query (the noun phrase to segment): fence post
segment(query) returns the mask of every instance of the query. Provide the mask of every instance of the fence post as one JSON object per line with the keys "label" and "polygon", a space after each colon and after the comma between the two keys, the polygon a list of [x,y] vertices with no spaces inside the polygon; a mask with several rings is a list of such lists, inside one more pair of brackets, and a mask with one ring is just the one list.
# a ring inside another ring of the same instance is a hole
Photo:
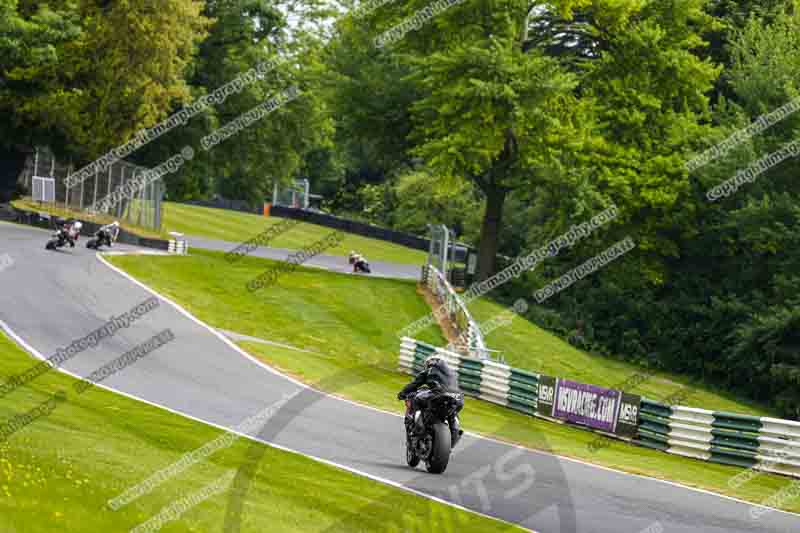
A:
{"label": "fence post", "polygon": [[137,224],[142,227],[142,216],[144,208],[145,195],[148,185],[145,185],[142,189],[140,194],[137,196],[141,197],[139,199],[138,213]]}
{"label": "fence post", "polygon": [[99,179],[99,170],[96,169],[94,181],[95,181],[94,186],[94,192],[92,205],[93,209],[97,202],[97,195]]}
{"label": "fence post", "polygon": [[161,187],[163,185],[159,183],[157,187],[154,187],[153,191],[154,195],[154,230],[160,230],[162,225],[161,218],[162,199],[163,195]]}
{"label": "fence post", "polygon": [[[114,218],[121,219],[121,202],[118,201],[115,206],[115,209],[116,217]],[[125,178],[125,166],[120,164],[121,168],[121,177],[120,190],[123,186],[124,188]]]}
{"label": "fence post", "polygon": [[83,209],[84,193],[84,186],[85,180],[81,181],[80,195],[79,204],[79,208],[82,212]]}
{"label": "fence post", "polygon": [[32,179],[33,177],[38,175],[38,164],[39,150],[38,145],[35,149],[34,170],[32,175],[31,178],[29,189],[32,193]]}

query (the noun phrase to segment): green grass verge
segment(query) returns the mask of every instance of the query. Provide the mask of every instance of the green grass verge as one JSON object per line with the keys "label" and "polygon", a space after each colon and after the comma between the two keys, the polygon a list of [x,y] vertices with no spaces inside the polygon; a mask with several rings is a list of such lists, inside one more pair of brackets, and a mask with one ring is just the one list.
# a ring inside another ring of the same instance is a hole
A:
{"label": "green grass verge", "polygon": [[[253,257],[245,257],[232,265],[223,259],[223,253],[193,248],[189,257],[152,257],[153,261],[140,261],[134,256],[116,256],[109,259],[146,283],[154,282],[159,291],[184,303],[198,312],[198,316],[219,328],[333,355],[346,355],[355,353],[367,363],[395,368],[398,343],[396,335],[397,328],[430,310],[424,301],[414,295],[415,282],[347,275],[335,275],[313,268],[300,267],[296,272],[280,277],[277,284],[252,294],[246,290],[245,284],[275,262]],[[438,327],[430,327],[420,335],[420,339],[439,345],[446,344]]]}
{"label": "green grass verge", "polygon": [[[266,228],[284,220],[276,217],[265,217],[254,214],[168,202],[165,202],[163,208],[163,226],[166,231],[176,231],[189,235],[236,242],[246,241],[256,236]],[[427,253],[396,244],[346,233],[345,239],[335,247],[326,250],[325,254],[346,256],[350,250],[356,250],[371,261],[383,261],[396,263],[421,265],[426,261]],[[332,232],[332,228],[306,223],[301,223],[270,241],[269,246],[278,248],[299,249],[312,244]]]}
{"label": "green grass verge", "polygon": [[[218,209],[168,202],[164,202],[162,212],[162,229],[160,233],[122,220],[121,227],[142,237],[170,239],[169,232],[177,232],[195,236],[240,243],[256,237],[267,228],[285,220],[277,217],[267,217],[230,210]],[[426,260],[428,253],[393,243],[345,233],[345,238],[335,246],[326,250],[324,254],[346,256],[352,250],[358,251],[370,261],[381,261],[401,264],[422,265]],[[298,250],[313,244],[332,232],[332,228],[302,222],[268,242],[270,247]],[[102,224],[111,223],[116,218],[105,215],[88,215],[87,213],[48,204],[40,204],[27,199],[12,201],[14,208],[37,212],[43,212],[64,218],[76,217]]]}
{"label": "green grass verge", "polygon": [[[58,405],[50,415],[36,420],[0,443],[0,531],[27,533],[50,532],[127,531],[157,515],[163,508],[217,481],[223,475],[236,471],[246,460],[251,441],[241,438],[116,512],[106,506],[107,501],[222,434],[220,430],[96,387],[78,396],[72,389],[74,378],[52,371],[4,397],[0,403],[0,424],[41,404],[59,390],[67,391],[67,401]],[[266,447],[265,452],[244,499],[241,530],[253,532],[340,531],[387,531],[387,525],[400,532],[416,521],[423,524],[437,518],[456,524],[459,532],[510,531],[509,525],[460,511],[298,455]],[[164,532],[221,531],[231,492],[224,492],[203,501],[163,528]],[[36,362],[0,332],[0,376],[3,380],[28,369]]]}
{"label": "green grass verge", "polygon": [[[361,278],[304,268],[279,280],[277,285],[250,295],[243,285],[273,262],[251,258],[230,267],[217,252],[198,251],[189,257],[152,257],[118,256],[110,260],[148,285],[179,302],[204,321],[216,327],[313,350],[319,354],[309,354],[252,343],[241,343],[253,354],[272,365],[307,382],[316,382],[342,372],[362,376],[357,385],[328,386],[343,397],[399,413],[403,406],[394,399],[398,389],[410,379],[396,372],[399,343],[395,332],[429,310],[410,282]],[[666,479],[759,503],[791,480],[787,478],[763,473],[739,488],[731,487],[730,480],[743,469],[686,459],[615,441],[595,452],[589,446],[598,436],[573,427],[546,422],[485,402],[469,399],[462,418],[466,429],[539,449],[634,473]],[[613,378],[612,385],[641,370],[632,365],[611,360],[620,377],[605,368],[598,379],[587,373],[577,374],[570,369],[577,351],[551,337],[549,371],[556,375],[595,383]],[[681,378],[663,373],[664,379],[654,379],[641,386],[650,395],[660,398],[682,390]],[[701,389],[693,397],[736,411],[746,411],[749,406],[717,395],[712,391]],[[431,328],[416,336],[439,346],[444,343],[439,331]],[[786,510],[800,511],[800,501],[786,501]],[[527,358],[521,349],[518,362],[535,361],[535,353]],[[592,365],[601,365],[602,360],[591,357]],[[564,357],[563,367],[553,363]]]}

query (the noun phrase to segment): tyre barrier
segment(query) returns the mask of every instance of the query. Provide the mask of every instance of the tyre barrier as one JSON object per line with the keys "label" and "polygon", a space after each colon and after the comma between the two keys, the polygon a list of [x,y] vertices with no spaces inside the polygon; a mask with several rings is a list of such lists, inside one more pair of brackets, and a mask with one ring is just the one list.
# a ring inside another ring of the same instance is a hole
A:
{"label": "tyre barrier", "polygon": [[447,361],[448,365],[456,371],[461,389],[467,395],[501,405],[531,415],[535,414],[537,402],[538,374],[512,368],[506,365],[487,360],[481,360],[467,357],[403,336],[401,343],[399,366],[401,372],[415,375],[423,369],[425,359],[434,353]]}
{"label": "tyre barrier", "polygon": [[639,415],[640,419],[637,435],[633,441],[639,445],[673,454],[721,464],[731,465],[800,478],[800,422],[764,417],[760,417],[678,406],[671,406],[643,398]]}
{"label": "tyre barrier", "polygon": [[[672,454],[709,462],[740,467],[793,477],[800,477],[800,422],[766,417],[761,417],[664,404],[641,397],[635,433],[632,439],[599,431],[602,435]],[[540,374],[518,369],[492,361],[469,358],[404,336],[401,340],[398,371],[416,376],[423,369],[425,359],[433,353],[441,357],[457,372],[459,384],[464,394],[510,408],[519,412],[552,421],[563,422],[537,413]]]}
{"label": "tyre barrier", "polygon": [[186,255],[188,252],[188,242],[184,240],[170,240],[168,243],[168,247],[167,249],[168,253],[182,255]]}

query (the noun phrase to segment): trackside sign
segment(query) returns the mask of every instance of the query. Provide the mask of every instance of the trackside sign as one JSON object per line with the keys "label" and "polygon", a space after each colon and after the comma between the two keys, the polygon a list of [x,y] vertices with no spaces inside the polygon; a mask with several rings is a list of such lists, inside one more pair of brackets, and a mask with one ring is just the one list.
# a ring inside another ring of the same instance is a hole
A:
{"label": "trackside sign", "polygon": [[537,410],[539,414],[610,433],[626,436],[634,436],[638,425],[638,416],[641,399],[639,396],[628,394],[620,391],[548,376],[540,376],[539,383]]}

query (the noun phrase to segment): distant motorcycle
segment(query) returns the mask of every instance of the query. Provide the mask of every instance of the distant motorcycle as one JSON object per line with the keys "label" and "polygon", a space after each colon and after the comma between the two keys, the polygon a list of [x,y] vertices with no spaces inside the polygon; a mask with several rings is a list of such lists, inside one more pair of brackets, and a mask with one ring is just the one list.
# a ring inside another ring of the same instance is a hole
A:
{"label": "distant motorcycle", "polygon": [[352,251],[349,256],[349,262],[354,268],[354,272],[358,272],[371,273],[370,265],[363,257],[359,255]]}
{"label": "distant motorcycle", "polygon": [[359,260],[354,263],[354,267],[356,272],[371,273],[370,265],[369,264],[366,260],[362,259]]}
{"label": "distant motorcycle", "polygon": [[413,419],[406,421],[406,461],[410,467],[415,468],[420,462],[424,461],[428,472],[438,474],[443,473],[448,465],[451,451],[451,432],[447,422],[448,418],[456,413],[464,395],[458,393],[442,393],[434,394],[428,401],[426,408],[416,412]]}
{"label": "distant motorcycle", "polygon": [[102,227],[95,233],[93,238],[87,242],[86,248],[98,250],[100,246],[105,246],[112,247],[115,240],[118,234],[118,223],[115,223]]}
{"label": "distant motorcycle", "polygon": [[46,245],[46,250],[55,250],[68,244],[73,248],[78,239],[82,225],[79,221],[72,223],[67,223],[60,227],[57,231],[53,233],[51,238]]}

